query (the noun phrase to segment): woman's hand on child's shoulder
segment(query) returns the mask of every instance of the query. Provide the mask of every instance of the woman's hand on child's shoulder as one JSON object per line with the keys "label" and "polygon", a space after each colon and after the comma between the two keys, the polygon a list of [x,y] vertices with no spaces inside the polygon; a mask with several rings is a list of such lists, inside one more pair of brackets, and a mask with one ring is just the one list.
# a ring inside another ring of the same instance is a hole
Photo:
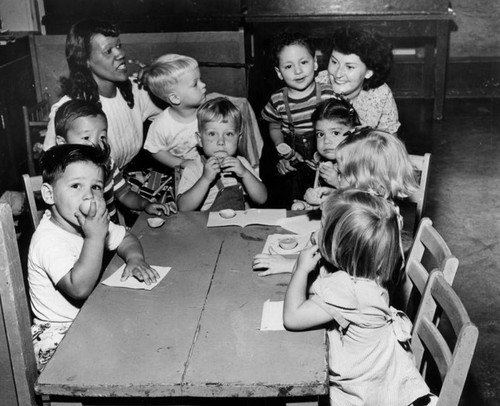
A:
{"label": "woman's hand on child's shoulder", "polygon": [[313,244],[311,247],[308,247],[302,250],[299,256],[295,267],[294,272],[302,272],[309,273],[315,270],[319,261],[321,257],[318,246]]}
{"label": "woman's hand on child's shoulder", "polygon": [[102,198],[95,198],[90,200],[90,205],[87,213],[85,214],[81,211],[74,212],[82,231],[84,238],[89,238],[104,239],[107,234],[109,226],[109,215],[107,209],[105,200]]}

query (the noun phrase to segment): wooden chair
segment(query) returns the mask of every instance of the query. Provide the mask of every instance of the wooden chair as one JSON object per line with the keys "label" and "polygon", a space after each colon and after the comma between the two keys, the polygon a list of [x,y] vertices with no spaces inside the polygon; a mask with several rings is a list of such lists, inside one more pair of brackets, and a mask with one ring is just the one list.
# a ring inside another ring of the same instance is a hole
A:
{"label": "wooden chair", "polygon": [[416,228],[420,221],[423,215],[425,209],[427,196],[427,191],[429,171],[431,156],[430,152],[423,155],[409,155],[411,161],[415,169],[417,175],[419,187],[417,191],[413,195],[409,196],[408,200],[416,204],[415,227]]}
{"label": "wooden chair", "polygon": [[[428,279],[412,332],[412,346],[416,364],[434,393],[439,392],[438,406],[458,406],[478,338],[478,329],[471,321],[465,308],[457,294],[446,280],[442,272],[437,270],[432,272]],[[435,323],[434,316],[437,306],[451,323],[452,331],[446,332],[456,336],[456,341],[451,339],[447,334],[443,335]],[[435,378],[440,382],[436,385]]]}
{"label": "wooden chair", "polygon": [[0,373],[2,384],[1,403],[19,406],[29,405],[36,406],[34,384],[37,377],[37,373],[30,326],[31,324],[30,315],[17,243],[11,208],[7,203],[0,203],[0,345]]}
{"label": "wooden chair", "polygon": [[42,181],[42,176],[31,176],[27,174],[23,174],[23,180],[24,184],[30,212],[31,221],[34,229],[36,229],[40,221],[41,215],[43,214],[43,210],[38,210],[36,202],[36,198],[35,194],[41,191]]}
{"label": "wooden chair", "polygon": [[[398,290],[396,307],[402,308],[407,314],[412,321],[414,319],[424,288],[428,276],[433,269],[437,269],[443,272],[446,281],[452,286],[459,263],[459,261],[451,252],[447,244],[437,230],[433,227],[432,221],[426,217],[421,220],[415,236],[414,241],[406,262],[405,275],[405,279]],[[412,262],[420,264],[418,270]]]}
{"label": "wooden chair", "polygon": [[25,140],[27,151],[28,167],[29,173],[32,177],[37,174],[35,162],[36,157],[42,150],[43,139],[40,133],[47,128],[48,120],[50,109],[48,99],[45,99],[31,107],[22,106],[25,134]]}

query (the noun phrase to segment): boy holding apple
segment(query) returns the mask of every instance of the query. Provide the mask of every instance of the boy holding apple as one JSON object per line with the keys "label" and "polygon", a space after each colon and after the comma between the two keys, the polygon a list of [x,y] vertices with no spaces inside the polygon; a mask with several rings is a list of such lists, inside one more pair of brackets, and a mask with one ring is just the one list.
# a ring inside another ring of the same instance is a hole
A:
{"label": "boy holding apple", "polygon": [[45,213],[31,240],[28,257],[28,277],[31,306],[34,316],[32,331],[38,370],[42,370],[48,361],[79,311],[80,307],[93,290],[100,277],[104,250],[117,250],[118,255],[127,263],[121,279],[125,280],[132,275],[148,285],[155,282],[160,275],[146,263],[141,245],[138,239],[123,227],[110,222],[103,193],[107,167],[108,153],[92,146],[66,144],[53,147],[44,154],[41,160],[43,175],[43,182],[41,192],[43,200],[50,206],[50,210]]}

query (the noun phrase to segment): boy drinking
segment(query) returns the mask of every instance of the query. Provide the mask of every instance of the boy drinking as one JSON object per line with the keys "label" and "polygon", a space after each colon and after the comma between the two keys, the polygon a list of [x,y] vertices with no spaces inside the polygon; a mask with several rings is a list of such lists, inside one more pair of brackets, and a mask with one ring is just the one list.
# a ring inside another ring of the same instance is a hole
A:
{"label": "boy drinking", "polygon": [[110,222],[103,195],[104,183],[108,154],[100,149],[85,145],[62,145],[52,147],[42,156],[41,165],[43,173],[42,198],[51,208],[44,215],[31,240],[28,258],[28,276],[31,305],[34,316],[32,331],[37,364],[40,371],[44,368],[79,311],[82,304],[92,291],[98,281],[101,271],[104,249],[115,250],[126,263],[122,281],[132,276],[149,285],[159,277],[158,273],[147,264],[139,240],[123,227]]}
{"label": "boy drinking", "polygon": [[256,204],[262,205],[267,199],[267,189],[255,173],[250,164],[244,157],[236,156],[242,125],[242,118],[239,109],[226,98],[219,97],[206,102],[198,108],[197,116],[199,133],[197,133],[204,154],[200,158],[189,162],[184,169],[179,185],[178,196],[178,202],[179,210],[185,211],[196,210],[205,210],[216,211],[229,208],[240,211],[246,207],[245,194]]}

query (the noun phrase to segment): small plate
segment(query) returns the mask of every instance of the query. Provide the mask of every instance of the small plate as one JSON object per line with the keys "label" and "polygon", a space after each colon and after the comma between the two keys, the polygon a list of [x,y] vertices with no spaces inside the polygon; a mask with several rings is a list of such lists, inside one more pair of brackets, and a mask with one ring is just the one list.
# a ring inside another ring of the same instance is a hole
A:
{"label": "small plate", "polygon": [[228,219],[232,218],[236,216],[236,211],[232,209],[224,209],[219,211],[219,215],[223,218]]}
{"label": "small plate", "polygon": [[165,220],[159,217],[150,217],[152,218],[148,218],[147,221],[150,227],[155,228],[161,227],[165,222]]}

